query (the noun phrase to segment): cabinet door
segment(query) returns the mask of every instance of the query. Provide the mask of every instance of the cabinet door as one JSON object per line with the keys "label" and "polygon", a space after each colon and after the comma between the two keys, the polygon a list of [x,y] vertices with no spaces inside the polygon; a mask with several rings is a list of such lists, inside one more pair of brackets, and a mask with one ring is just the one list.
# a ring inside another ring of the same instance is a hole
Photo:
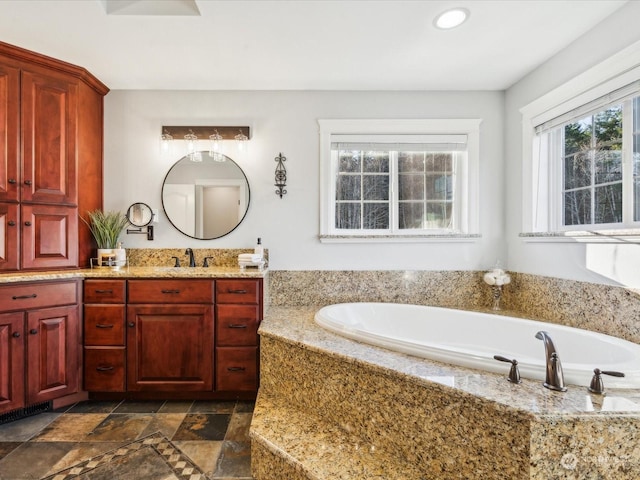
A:
{"label": "cabinet door", "polygon": [[7,270],[17,270],[19,263],[19,208],[18,204],[4,203],[0,203],[0,271]]}
{"label": "cabinet door", "polygon": [[44,205],[23,205],[21,222],[22,242],[22,268],[33,269],[76,267],[78,262],[78,246],[77,242],[78,222],[77,208],[60,206]]}
{"label": "cabinet door", "polygon": [[19,145],[20,139],[19,126],[19,118],[20,71],[18,67],[3,64],[7,60],[3,59],[3,63],[0,67],[0,201],[12,201],[17,202],[19,198]]}
{"label": "cabinet door", "polygon": [[0,413],[23,407],[24,403],[24,384],[25,380],[24,373],[24,326],[23,313],[12,313],[8,314],[0,314]]}
{"label": "cabinet door", "polygon": [[76,81],[52,71],[29,69],[22,72],[22,111],[23,157],[22,202],[41,202],[53,204],[62,204],[77,205],[77,178],[76,143],[78,96],[78,89]]}
{"label": "cabinet door", "polygon": [[127,390],[134,391],[211,391],[213,387],[213,318],[211,305],[139,305],[127,307]]}
{"label": "cabinet door", "polygon": [[37,403],[77,392],[79,385],[79,346],[80,342],[78,312],[78,306],[55,307],[27,312],[27,403]]}

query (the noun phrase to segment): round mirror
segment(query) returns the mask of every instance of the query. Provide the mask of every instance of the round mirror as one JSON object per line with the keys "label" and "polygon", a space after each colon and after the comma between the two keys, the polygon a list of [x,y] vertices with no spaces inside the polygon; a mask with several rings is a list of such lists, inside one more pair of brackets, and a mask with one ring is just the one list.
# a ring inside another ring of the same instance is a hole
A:
{"label": "round mirror", "polygon": [[139,202],[131,205],[128,209],[126,215],[127,220],[135,227],[143,227],[151,223],[153,218],[153,214],[152,210],[148,205],[144,203]]}
{"label": "round mirror", "polygon": [[211,155],[207,150],[185,156],[173,165],[164,179],[162,190],[162,204],[167,217],[174,227],[187,236],[199,239],[214,239],[226,235],[232,231],[242,222],[249,208],[250,192],[248,181],[243,171],[230,157],[217,153]]}

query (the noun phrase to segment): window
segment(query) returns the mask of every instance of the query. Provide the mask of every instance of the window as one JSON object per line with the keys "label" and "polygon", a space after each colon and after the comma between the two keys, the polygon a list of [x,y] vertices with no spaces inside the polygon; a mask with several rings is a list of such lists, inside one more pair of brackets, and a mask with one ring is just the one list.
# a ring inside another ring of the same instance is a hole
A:
{"label": "window", "polygon": [[548,183],[540,187],[540,192],[547,191],[547,196],[540,195],[536,200],[537,219],[544,219],[539,226],[549,231],[627,229],[640,227],[640,84],[634,83],[607,94],[537,126],[533,141],[539,170],[538,183]]}
{"label": "window", "polygon": [[477,233],[477,177],[479,120],[320,120],[321,132],[321,212],[322,216],[321,236],[337,238],[427,238],[434,235],[451,236]]}

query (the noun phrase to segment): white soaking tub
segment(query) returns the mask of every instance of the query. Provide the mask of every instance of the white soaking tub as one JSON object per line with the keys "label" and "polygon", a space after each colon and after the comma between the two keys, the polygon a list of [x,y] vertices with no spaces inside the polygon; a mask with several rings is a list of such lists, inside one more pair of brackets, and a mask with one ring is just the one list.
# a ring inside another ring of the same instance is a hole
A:
{"label": "white soaking tub", "polygon": [[345,337],[408,354],[452,364],[507,374],[510,365],[493,359],[494,354],[517,359],[522,377],[541,380],[545,379],[545,344],[534,336],[539,331],[546,331],[552,339],[562,364],[566,384],[589,386],[594,369],[624,372],[625,378],[603,376],[605,388],[640,388],[640,345],[611,336],[566,326],[500,315],[427,306],[384,303],[345,303],[323,307],[315,315],[316,322],[323,327]]}

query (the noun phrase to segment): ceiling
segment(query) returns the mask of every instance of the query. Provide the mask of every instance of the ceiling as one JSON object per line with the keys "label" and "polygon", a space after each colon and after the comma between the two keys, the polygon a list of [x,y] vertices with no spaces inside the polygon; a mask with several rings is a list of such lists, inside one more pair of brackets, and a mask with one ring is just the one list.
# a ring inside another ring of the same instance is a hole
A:
{"label": "ceiling", "polygon": [[[0,0],[0,40],[85,67],[112,89],[265,90],[504,90],[624,5],[627,0],[422,0],[253,0]],[[436,29],[432,22],[437,14],[453,6],[463,6],[471,12],[469,20],[459,28],[446,31]]]}

